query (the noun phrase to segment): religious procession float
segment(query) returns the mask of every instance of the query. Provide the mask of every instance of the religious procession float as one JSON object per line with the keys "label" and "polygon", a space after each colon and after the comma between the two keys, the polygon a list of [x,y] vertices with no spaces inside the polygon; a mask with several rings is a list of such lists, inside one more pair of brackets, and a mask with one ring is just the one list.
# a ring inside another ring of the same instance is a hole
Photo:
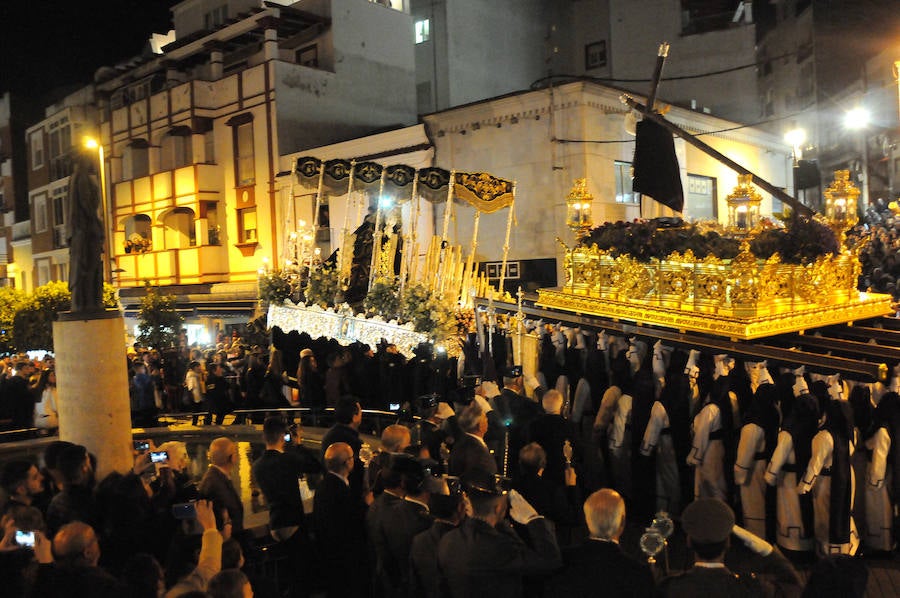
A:
{"label": "religious procession float", "polygon": [[[567,199],[567,223],[579,239],[574,247],[564,246],[564,281],[559,287],[538,289],[537,296],[524,301],[521,289],[516,300],[502,292],[515,206],[515,183],[484,173],[361,162],[301,157],[294,166],[297,180],[316,187],[316,218],[326,189],[349,195],[340,250],[320,264],[311,257],[302,275],[262,272],[260,295],[270,300],[268,326],[333,338],[344,344],[390,342],[406,353],[423,343],[434,343],[453,355],[476,330],[480,352],[490,351],[494,330],[512,338],[512,359],[529,373],[537,371],[539,333],[526,324],[543,321],[631,336],[637,336],[749,358],[807,365],[811,370],[836,371],[861,380],[885,380],[889,364],[900,363],[900,325],[891,295],[859,291],[861,243],[848,241],[847,233],[857,222],[858,189],[849,181],[849,171],[839,170],[824,194],[824,214],[819,215],[778,188],[670,122],[654,109],[655,91],[665,54],[662,46],[646,106],[625,95],[622,100],[638,117],[634,164],[634,189],[681,213],[683,197],[673,143],[674,134],[739,173],[739,184],[727,198],[729,221],[688,223],[676,217],[592,225],[586,179],[577,179]],[[508,210],[498,287],[491,286],[476,260],[480,215]],[[449,244],[448,230],[456,202],[476,208],[469,247]],[[442,228],[429,239],[417,238],[422,201],[443,206]],[[761,217],[759,186],[791,209],[784,222]],[[377,190],[378,201],[372,209],[368,197],[353,190]],[[356,229],[348,227],[354,210]]]}
{"label": "religious procession float", "polygon": [[[480,215],[508,210],[503,256],[504,274],[514,216],[515,184],[486,173],[457,172],[436,168],[417,169],[406,165],[383,166],[374,162],[356,162],[340,159],[325,161],[307,156],[296,161],[296,178],[317,186],[315,215],[319,210],[325,188],[348,194],[353,204],[346,211],[341,248],[321,264],[311,256],[300,277],[280,271],[265,271],[260,274],[260,295],[270,300],[268,325],[286,331],[305,331],[315,338],[323,335],[345,344],[360,342],[373,347],[387,341],[407,354],[422,343],[436,343],[453,355],[459,350],[458,335],[474,325],[473,298],[501,298],[475,260]],[[455,201],[475,207],[472,239],[467,249],[447,242],[450,219],[456,217]],[[426,240],[417,238],[422,201],[444,206],[441,233]],[[367,194],[353,192],[361,189],[377,190],[378,201],[371,211]],[[358,225],[352,231],[347,224],[355,212]],[[424,246],[424,260],[418,258]],[[497,287],[503,288],[503,274]]]}

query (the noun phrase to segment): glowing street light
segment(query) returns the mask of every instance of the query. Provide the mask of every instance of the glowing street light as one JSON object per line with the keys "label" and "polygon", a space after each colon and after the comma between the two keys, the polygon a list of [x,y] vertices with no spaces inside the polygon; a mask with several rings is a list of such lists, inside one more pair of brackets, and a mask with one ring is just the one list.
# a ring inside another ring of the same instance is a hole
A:
{"label": "glowing street light", "polygon": [[857,130],[863,129],[867,127],[871,119],[871,114],[869,110],[863,107],[858,106],[850,110],[845,114],[844,123],[848,129]]}
{"label": "glowing street light", "polygon": [[784,137],[786,142],[792,147],[794,164],[796,164],[798,160],[802,159],[802,146],[806,140],[806,131],[801,128],[796,128],[787,132]]}

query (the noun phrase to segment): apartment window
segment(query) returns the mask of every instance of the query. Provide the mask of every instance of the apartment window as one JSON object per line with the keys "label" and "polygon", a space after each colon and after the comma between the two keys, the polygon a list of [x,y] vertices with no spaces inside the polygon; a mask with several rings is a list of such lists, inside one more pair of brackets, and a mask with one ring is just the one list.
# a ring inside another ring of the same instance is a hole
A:
{"label": "apartment window", "polygon": [[314,44],[298,49],[296,52],[296,63],[300,65],[312,68],[318,68],[319,65],[318,60],[318,46]]}
{"label": "apartment window", "polygon": [[134,179],[144,177],[149,175],[149,145],[146,140],[140,139],[135,139],[129,143],[123,154],[123,179]]}
{"label": "apartment window", "polygon": [[55,226],[65,225],[66,221],[66,197],[68,193],[68,185],[56,188],[52,192],[53,220],[52,224]]}
{"label": "apartment window", "polygon": [[71,133],[71,128],[68,122],[68,118],[64,117],[50,125],[48,139],[49,143],[47,152],[50,171],[50,180],[57,180],[71,175],[71,164],[70,151],[72,146]]}
{"label": "apartment window", "polygon": [[167,215],[164,220],[165,236],[165,245],[167,249],[178,248],[183,248],[196,246],[196,235],[194,223],[194,214],[193,210],[186,208],[177,208]]}
{"label": "apartment window", "polygon": [[687,194],[684,213],[685,218],[689,220],[717,220],[717,182],[715,178],[701,175],[688,174],[687,183]]}
{"label": "apartment window", "polygon": [[34,197],[32,215],[34,226],[35,233],[45,232],[47,228],[47,199],[46,195],[42,194]]}
{"label": "apartment window", "polygon": [[160,167],[163,171],[176,169],[189,165],[193,163],[191,130],[187,127],[182,126],[174,128],[165,135],[162,140]]}
{"label": "apartment window", "polygon": [[43,286],[51,281],[51,271],[50,264],[49,260],[43,260],[37,263],[37,286]]}
{"label": "apartment window", "polygon": [[234,127],[234,142],[235,164],[236,186],[241,187],[255,184],[255,159],[253,139],[253,126],[252,121],[244,123],[238,124]]}
{"label": "apartment window", "polygon": [[126,219],[124,223],[125,240],[124,249],[125,253],[143,253],[152,250],[152,221],[149,215],[143,214],[137,214],[132,217]]}
{"label": "apartment window", "polygon": [[808,98],[813,95],[814,79],[814,65],[813,61],[807,61],[805,64],[801,65],[800,69],[797,93],[799,98]]}
{"label": "apartment window", "polygon": [[431,39],[430,23],[430,19],[423,19],[415,22],[415,43],[418,44],[426,42]]}
{"label": "apartment window", "polygon": [[203,134],[204,162],[208,164],[212,164],[215,163],[215,139],[213,131],[209,130]]}
{"label": "apartment window", "polygon": [[631,163],[620,161],[614,161],[615,177],[615,183],[616,193],[615,197],[616,203],[636,203],[640,201],[640,194],[633,193],[633,176]]}
{"label": "apartment window", "polygon": [[222,5],[204,14],[204,28],[207,30],[213,29],[223,24],[227,19],[227,5]]}
{"label": "apartment window", "polygon": [[37,169],[42,167],[44,163],[43,142],[43,131],[38,131],[31,134],[30,139],[32,166],[33,169]]}
{"label": "apartment window", "polygon": [[239,209],[237,214],[239,242],[244,243],[252,243],[258,241],[257,230],[257,220],[256,207]]}

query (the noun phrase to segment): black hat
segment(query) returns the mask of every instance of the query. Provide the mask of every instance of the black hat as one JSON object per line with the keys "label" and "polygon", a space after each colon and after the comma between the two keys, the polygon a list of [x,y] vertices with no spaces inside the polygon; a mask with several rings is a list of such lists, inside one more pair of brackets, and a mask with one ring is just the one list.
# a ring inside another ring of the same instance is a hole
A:
{"label": "black hat", "polygon": [[730,536],[735,524],[734,512],[725,502],[715,498],[698,498],[688,505],[682,513],[682,525],[685,532],[694,542],[702,544],[712,544],[723,542]]}
{"label": "black hat", "polygon": [[507,378],[516,378],[522,376],[523,374],[521,365],[512,365],[514,366],[509,366],[503,369],[502,375]]}
{"label": "black hat", "polygon": [[440,395],[436,393],[419,396],[418,398],[419,404],[420,409],[428,409],[436,407],[440,401]]}
{"label": "black hat", "polygon": [[482,495],[487,495],[500,496],[507,493],[507,492],[500,483],[497,476],[481,468],[472,468],[463,473],[460,479],[463,486],[469,494],[474,493]]}

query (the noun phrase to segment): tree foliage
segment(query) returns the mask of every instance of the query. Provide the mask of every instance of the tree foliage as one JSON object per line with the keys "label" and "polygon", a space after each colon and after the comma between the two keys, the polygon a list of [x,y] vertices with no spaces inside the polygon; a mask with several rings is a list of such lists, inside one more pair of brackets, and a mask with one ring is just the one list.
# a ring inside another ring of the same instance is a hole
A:
{"label": "tree foliage", "polygon": [[13,287],[0,287],[0,353],[7,353],[13,351],[15,346],[13,342],[13,321],[16,313],[26,297],[25,293],[20,290]]}
{"label": "tree foliage", "polygon": [[143,346],[161,349],[177,346],[178,337],[184,319],[176,310],[176,299],[174,295],[164,295],[160,294],[157,287],[153,287],[148,284],[146,288],[146,295],[141,299],[138,328],[139,334],[137,339]]}
{"label": "tree foliage", "polygon": [[[71,310],[71,293],[66,282],[52,281],[37,288],[29,295],[22,294],[21,299],[15,306],[15,313],[12,319],[12,348],[19,351],[38,350],[54,351],[52,323],[56,319],[59,312]],[[114,287],[104,283],[103,292],[104,307],[111,309],[117,308],[118,304]]]}

